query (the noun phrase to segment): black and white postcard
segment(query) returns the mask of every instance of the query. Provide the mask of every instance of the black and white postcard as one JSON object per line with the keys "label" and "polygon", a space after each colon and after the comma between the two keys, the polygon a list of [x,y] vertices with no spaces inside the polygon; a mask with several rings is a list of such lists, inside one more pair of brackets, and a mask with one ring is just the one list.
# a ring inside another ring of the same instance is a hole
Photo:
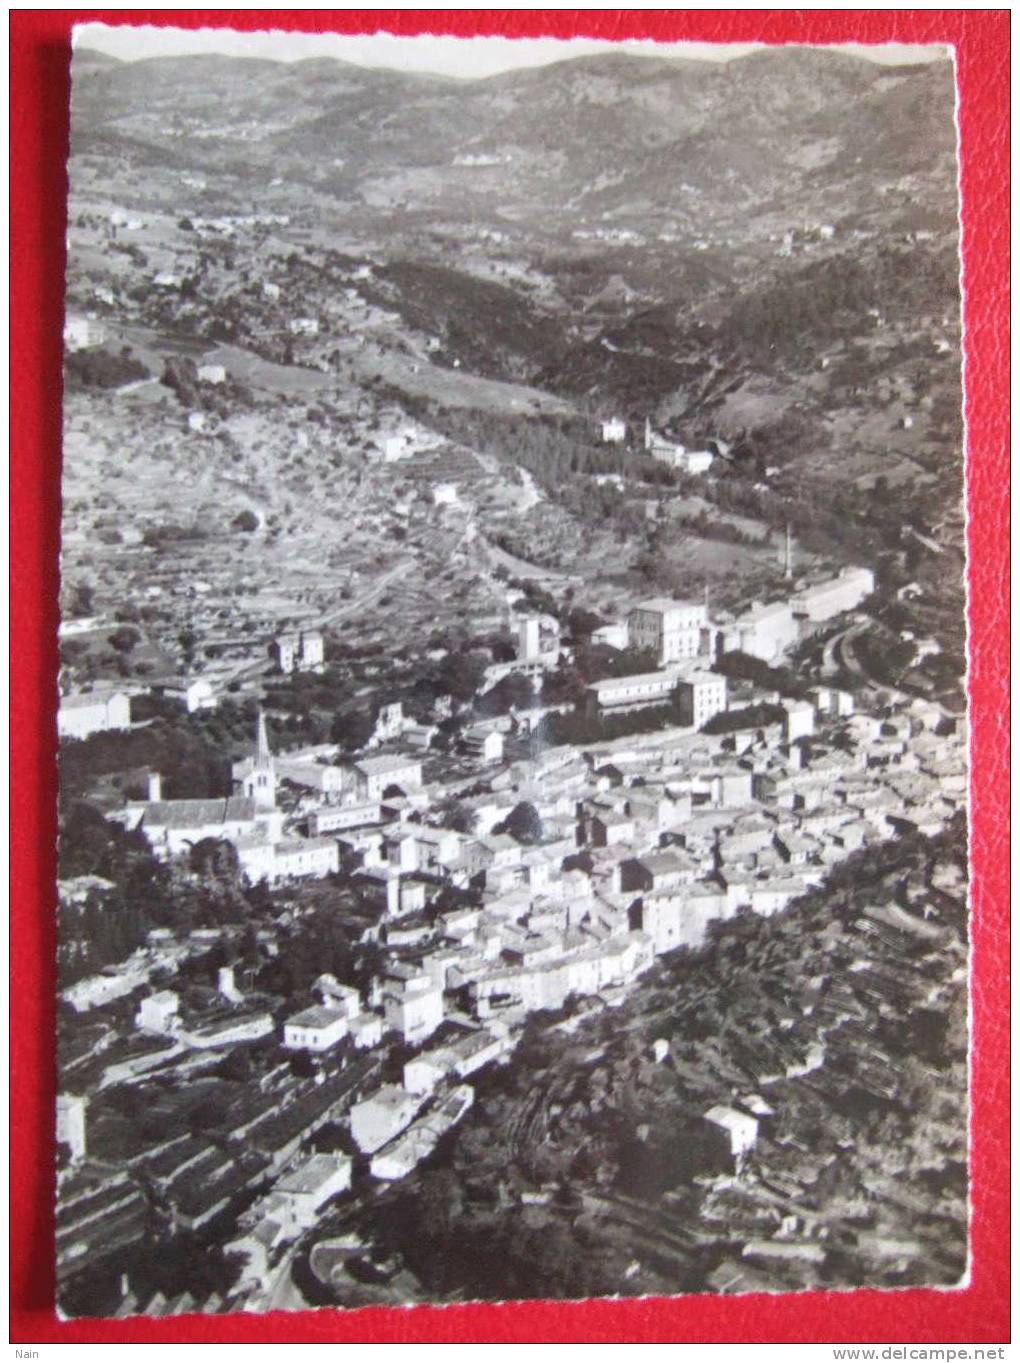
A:
{"label": "black and white postcard", "polygon": [[57,1278],[64,1316],[144,1316],[452,1302],[961,1285],[968,1270],[968,897],[962,385],[954,65],[947,50],[240,34],[90,25],[75,31],[69,160],[61,558]]}

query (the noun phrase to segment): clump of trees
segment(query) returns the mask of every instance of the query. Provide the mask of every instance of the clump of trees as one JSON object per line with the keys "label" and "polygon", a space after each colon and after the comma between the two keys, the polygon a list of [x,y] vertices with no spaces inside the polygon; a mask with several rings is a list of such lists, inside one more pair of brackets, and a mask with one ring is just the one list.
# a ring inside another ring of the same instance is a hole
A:
{"label": "clump of trees", "polygon": [[714,670],[730,679],[746,681],[764,691],[775,691],[784,696],[794,699],[805,699],[813,685],[811,679],[798,674],[788,667],[774,667],[758,658],[738,650],[724,653],[714,665]]}
{"label": "clump of trees", "polygon": [[125,347],[118,355],[104,348],[94,348],[68,353],[65,359],[65,382],[70,389],[96,388],[105,389],[115,389],[129,383],[150,377],[149,371],[143,363],[135,357],[129,347]]}
{"label": "clump of trees", "polygon": [[702,727],[702,732],[716,735],[748,730],[759,730],[784,723],[785,713],[781,706],[763,703],[713,715]]}

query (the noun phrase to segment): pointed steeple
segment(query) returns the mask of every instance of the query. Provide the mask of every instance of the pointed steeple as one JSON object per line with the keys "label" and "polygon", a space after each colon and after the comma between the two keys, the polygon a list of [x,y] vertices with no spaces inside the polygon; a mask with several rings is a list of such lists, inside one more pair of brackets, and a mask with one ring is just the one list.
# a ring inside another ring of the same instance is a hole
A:
{"label": "pointed steeple", "polygon": [[260,708],[258,713],[254,762],[257,767],[265,767],[272,765],[272,755],[269,745],[265,714]]}

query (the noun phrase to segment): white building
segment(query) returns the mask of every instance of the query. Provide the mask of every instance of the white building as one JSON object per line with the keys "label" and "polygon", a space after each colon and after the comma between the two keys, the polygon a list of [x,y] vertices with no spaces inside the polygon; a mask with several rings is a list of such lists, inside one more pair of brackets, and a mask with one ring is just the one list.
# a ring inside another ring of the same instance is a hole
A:
{"label": "white building", "polygon": [[180,1040],[197,1049],[210,1049],[222,1046],[231,1046],[259,1039],[272,1034],[275,1030],[272,1016],[267,1013],[252,1013],[242,1017],[228,1018],[187,1031],[182,1029],[177,1034]]}
{"label": "white building", "polygon": [[459,501],[459,493],[458,484],[449,482],[433,484],[432,493],[434,505],[439,506],[456,506]]}
{"label": "white building", "polygon": [[521,620],[518,625],[518,634],[517,657],[522,661],[534,661],[541,655],[541,619],[536,616],[529,616]]}
{"label": "white building", "polygon": [[317,672],[321,670],[324,664],[324,639],[322,634],[317,630],[301,631],[300,640],[300,670],[307,672]]}
{"label": "white building", "polygon": [[273,844],[273,880],[280,880],[292,878],[318,878],[339,872],[339,844],[335,838],[323,837],[319,838],[291,838]]}
{"label": "white building", "polygon": [[[294,838],[275,840],[275,833],[260,822],[249,835],[230,839],[236,849],[241,870],[253,884],[263,880],[272,885],[287,879],[319,878],[338,872],[340,859],[339,845],[335,838],[324,837]],[[280,815],[274,814],[274,822],[278,823]]]}
{"label": "white building", "polygon": [[159,694],[181,701],[189,714],[208,709],[215,709],[217,705],[217,697],[213,685],[208,679],[201,677],[171,677],[152,682],[152,689]]}
{"label": "white building", "polygon": [[678,690],[681,699],[688,713],[692,725],[699,729],[710,719],[727,709],[727,682],[725,677],[706,671],[697,671],[680,680]]}
{"label": "white building", "polygon": [[56,1139],[58,1144],[65,1144],[69,1147],[71,1161],[76,1164],[86,1156],[86,1122],[87,1100],[83,1095],[59,1094],[56,1103]]}
{"label": "white building", "polygon": [[589,704],[596,706],[599,711],[615,711],[622,712],[667,703],[675,692],[681,679],[678,673],[673,671],[658,672],[606,679],[590,684],[587,688]]}
{"label": "white building", "polygon": [[338,1044],[348,1033],[348,1017],[345,1011],[337,1008],[322,1006],[313,1006],[285,1020],[283,1045],[286,1049],[319,1052],[327,1050]]}
{"label": "white building", "polygon": [[106,332],[101,323],[94,319],[79,315],[69,315],[65,321],[63,333],[65,348],[72,353],[102,345],[106,338]]}
{"label": "white building", "polygon": [[644,445],[647,453],[654,459],[671,467],[693,475],[703,474],[709,471],[714,461],[714,454],[708,450],[689,450],[681,443],[667,439],[654,431],[650,422],[646,420]]}
{"label": "white building", "polygon": [[354,1105],[350,1113],[350,1126],[351,1134],[359,1149],[366,1153],[372,1153],[393,1139],[411,1123],[421,1104],[421,1099],[398,1086],[389,1085],[381,1088],[369,1097]]}
{"label": "white building", "polygon": [[123,691],[83,693],[67,696],[61,700],[58,713],[58,734],[60,738],[71,738],[84,739],[97,732],[130,728],[130,698]]}
{"label": "white building", "polygon": [[176,993],[170,990],[162,990],[142,999],[135,1017],[135,1024],[139,1029],[165,1035],[173,1030],[178,1023],[179,999]]}
{"label": "white building", "polygon": [[324,974],[318,978],[313,986],[313,990],[320,995],[325,1006],[341,1012],[350,1020],[357,1016],[361,1010],[361,997],[359,991],[352,986],[340,984],[331,974]]}
{"label": "white building", "polygon": [[101,1007],[132,992],[143,984],[147,974],[141,970],[125,970],[89,976],[62,991],[61,998],[78,1012],[83,1012],[95,1007]]}
{"label": "white building", "polygon": [[343,768],[310,754],[296,754],[292,756],[283,755],[274,761],[277,779],[311,790],[328,799],[342,794],[348,783]]}
{"label": "white building", "polygon": [[226,370],[223,365],[213,364],[198,365],[197,374],[199,381],[217,385],[225,384],[226,378]]}
{"label": "white building", "polygon": [[601,626],[594,630],[591,636],[592,643],[606,646],[619,650],[625,649],[629,642],[629,633],[627,623],[611,623]]}
{"label": "white building", "polygon": [[420,761],[399,755],[387,755],[361,759],[351,767],[358,799],[364,802],[379,800],[390,786],[395,786],[406,792],[420,790],[422,783],[422,765]]}
{"label": "white building", "polygon": [[462,733],[461,744],[467,754],[486,764],[496,764],[502,762],[504,753],[504,738],[502,733],[494,729],[469,728]]}
{"label": "white building", "polygon": [[826,718],[849,718],[855,714],[855,699],[852,693],[832,687],[816,687],[809,693],[819,716]]}
{"label": "white building", "polygon": [[473,1089],[468,1085],[461,1085],[454,1089],[439,1103],[405,1132],[373,1158],[370,1168],[374,1177],[386,1180],[396,1180],[404,1177],[432,1152],[444,1133],[452,1128],[472,1106],[474,1099]]}
{"label": "white building", "polygon": [[288,675],[295,670],[295,661],[299,645],[299,636],[293,633],[277,636],[272,645],[272,653],[278,669],[281,673]]}
{"label": "white building", "polygon": [[854,609],[875,591],[874,575],[870,569],[857,567],[847,567],[836,577],[806,588],[794,595],[791,602],[795,614],[804,615],[810,622],[820,622]]}
{"label": "white building", "polygon": [[324,642],[322,634],[314,629],[309,631],[290,632],[276,637],[273,641],[272,652],[279,671],[288,676],[295,671],[310,672],[320,672],[324,664]]}
{"label": "white building", "polygon": [[318,1153],[305,1160],[300,1166],[277,1181],[273,1190],[275,1196],[285,1200],[292,1229],[307,1228],[313,1224],[320,1209],[333,1198],[348,1190],[351,1184],[351,1158],[339,1153]]}
{"label": "white building", "polygon": [[798,641],[798,628],[791,605],[787,602],[776,602],[764,605],[756,604],[744,614],[722,629],[719,634],[719,652],[739,651],[767,662],[774,662]]}
{"label": "white building", "polygon": [[683,449],[677,465],[687,473],[694,476],[707,473],[711,468],[715,457],[712,451],[706,449],[698,450],[689,450]]}
{"label": "white building", "polygon": [[731,1153],[738,1165],[742,1163],[745,1156],[754,1146],[757,1140],[759,1124],[757,1118],[727,1106],[717,1105],[709,1110],[705,1115],[705,1120],[724,1131],[729,1139]]}
{"label": "white building", "polygon": [[381,818],[381,808],[378,802],[360,804],[353,804],[314,811],[309,815],[309,831],[314,837],[330,832],[347,832],[353,830],[369,830],[380,824]]}
{"label": "white building", "polygon": [[664,666],[679,660],[693,658],[708,650],[708,623],[706,605],[690,601],[681,601],[664,598],[653,598],[640,603],[631,610],[628,617],[628,637],[631,648],[650,650],[656,653],[659,663]]}
{"label": "white building", "polygon": [[785,700],[782,705],[785,712],[784,729],[784,735],[787,741],[791,743],[802,737],[810,736],[814,731],[815,708],[811,702]]}
{"label": "white building", "polygon": [[403,1071],[403,1086],[410,1093],[424,1097],[432,1093],[439,1084],[455,1071],[455,1057],[447,1048],[424,1052],[405,1063]]}
{"label": "white building", "polygon": [[625,440],[627,432],[626,422],[619,418],[614,418],[600,423],[601,439],[603,443],[619,443]]}
{"label": "white building", "polygon": [[411,721],[404,715],[402,703],[398,701],[381,706],[376,717],[374,730],[366,746],[373,746],[391,741],[401,735],[406,727]]}
{"label": "white building", "polygon": [[383,1034],[383,1019],[375,1013],[361,1012],[351,1019],[349,1025],[349,1032],[356,1049],[369,1049],[376,1046],[381,1042]]}
{"label": "white building", "polygon": [[642,930],[652,938],[656,955],[686,947],[697,948],[703,944],[708,925],[713,920],[724,916],[725,904],[723,895],[691,895],[682,888],[674,891],[647,894],[642,898],[641,911]]}
{"label": "white building", "polygon": [[437,1030],[443,1020],[444,1012],[442,988],[426,975],[404,982],[402,986],[388,986],[384,994],[383,1004],[387,1026],[400,1034],[406,1043],[414,1045],[420,1043]]}

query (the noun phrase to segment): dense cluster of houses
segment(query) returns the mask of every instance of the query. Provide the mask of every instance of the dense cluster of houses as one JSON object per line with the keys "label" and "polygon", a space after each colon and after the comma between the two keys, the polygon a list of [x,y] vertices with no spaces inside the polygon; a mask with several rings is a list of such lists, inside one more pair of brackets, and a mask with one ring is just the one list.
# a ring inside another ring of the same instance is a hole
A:
{"label": "dense cluster of houses", "polygon": [[[805,701],[782,701],[777,723],[722,736],[700,730],[729,704],[726,679],[711,670],[712,656],[735,629],[753,634],[761,657],[783,653],[788,609],[814,620],[851,607],[874,587],[869,572],[852,570],[779,606],[758,608],[738,624],[719,626],[701,604],[656,598],[636,604],[625,623],[627,642],[656,653],[662,672],[593,684],[599,710],[649,705],[680,688],[688,696],[689,724],[584,748],[565,746],[507,762],[498,730],[481,728],[464,754],[476,774],[429,780],[416,734],[398,706],[386,707],[365,749],[341,761],[332,747],[273,755],[261,715],[251,756],[233,766],[235,794],[219,800],[164,800],[156,773],[147,795],[112,816],[144,833],[157,857],[172,861],[206,839],[230,842],[248,879],[272,883],[345,871],[379,907],[365,933],[383,948],[382,969],[366,990],[321,976],[316,1005],[292,1011],[236,987],[231,970],[222,970],[216,1003],[194,1017],[164,979],[196,944],[175,942],[168,932],[124,963],[66,989],[63,999],[84,1015],[135,993],[134,1038],[100,1042],[83,1060],[98,1076],[95,1088],[191,1072],[230,1047],[272,1037],[321,1066],[316,1081],[262,1080],[217,1139],[175,1137],[135,1152],[116,1179],[98,1185],[89,1148],[105,1149],[106,1133],[90,1134],[86,1105],[66,1070],[59,1122],[69,1157],[59,1236],[62,1272],[88,1260],[97,1235],[121,1247],[142,1231],[154,1206],[176,1226],[197,1230],[257,1192],[231,1243],[245,1259],[245,1291],[258,1292],[284,1247],[315,1221],[324,1204],[351,1186],[351,1159],[342,1154],[308,1156],[307,1141],[327,1122],[342,1123],[376,1180],[397,1180],[415,1167],[471,1106],[473,1073],[512,1054],[529,1014],[582,1000],[588,1010],[613,1006],[662,954],[704,943],[711,925],[745,911],[771,916],[820,883],[842,858],[906,828],[933,835],[949,821],[966,789],[962,752],[933,732],[946,722],[939,706],[902,701],[880,716],[860,712],[851,693],[818,686]],[[548,649],[541,621],[523,621],[515,663],[532,667]],[[393,1043],[411,1049],[400,1083],[381,1082],[380,1062]],[[512,814],[524,807],[535,823],[514,836]],[[305,658],[303,636],[294,640],[294,657],[315,666],[316,647]],[[460,892],[460,908],[436,904],[449,888]],[[290,790],[286,812],[278,802],[282,781]]]}

